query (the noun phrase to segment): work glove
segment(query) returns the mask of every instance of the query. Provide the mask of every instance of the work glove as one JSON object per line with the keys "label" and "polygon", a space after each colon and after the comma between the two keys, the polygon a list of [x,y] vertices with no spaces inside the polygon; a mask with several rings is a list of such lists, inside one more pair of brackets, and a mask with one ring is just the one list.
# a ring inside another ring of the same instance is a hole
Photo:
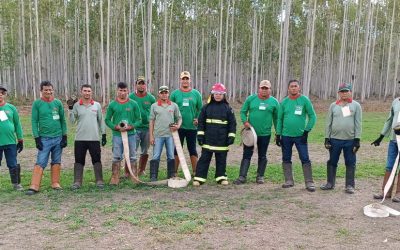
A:
{"label": "work glove", "polygon": [[230,145],[234,144],[235,138],[231,136],[229,136],[227,140],[227,144]]}
{"label": "work glove", "polygon": [[43,146],[40,135],[39,137],[36,137],[35,140],[36,147],[39,151],[43,150]]}
{"label": "work glove", "polygon": [[105,146],[107,142],[106,135],[107,134],[102,134],[101,145],[104,146]]}
{"label": "work glove", "polygon": [[394,132],[396,135],[400,135],[400,126],[397,125],[397,126],[393,128]]}
{"label": "work glove", "polygon": [[358,149],[359,151],[360,145],[360,140],[359,138],[355,138],[353,144],[353,153],[357,153]]}
{"label": "work glove", "polygon": [[380,146],[380,144],[384,137],[384,135],[380,134],[380,135],[376,140],[371,143],[371,145],[378,146]]}
{"label": "work glove", "polygon": [[70,97],[67,101],[68,109],[71,110],[73,109],[74,104],[78,101],[76,97],[74,96]]}
{"label": "work glove", "polygon": [[324,145],[327,150],[330,150],[332,146],[329,138],[325,138],[325,142]]}
{"label": "work glove", "polygon": [[308,135],[309,131],[304,130],[303,135],[301,137],[301,142],[305,144],[307,144],[308,140]]}
{"label": "work glove", "polygon": [[23,149],[23,140],[18,140],[17,147],[16,145],[17,151],[17,153],[20,153]]}
{"label": "work glove", "polygon": [[61,148],[65,148],[67,145],[67,135],[63,135],[62,138],[61,143],[60,141],[60,146]]}
{"label": "work glove", "polygon": [[281,136],[280,135],[276,135],[275,138],[276,145],[279,147],[281,147],[281,141],[282,143],[281,139]]}
{"label": "work glove", "polygon": [[204,139],[205,141],[204,135],[197,135],[197,140],[199,145],[202,146],[204,143]]}

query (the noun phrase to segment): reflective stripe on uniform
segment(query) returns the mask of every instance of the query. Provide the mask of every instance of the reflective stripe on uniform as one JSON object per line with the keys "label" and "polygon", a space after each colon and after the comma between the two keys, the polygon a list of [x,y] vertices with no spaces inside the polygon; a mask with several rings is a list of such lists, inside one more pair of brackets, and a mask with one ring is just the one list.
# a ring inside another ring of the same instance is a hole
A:
{"label": "reflective stripe on uniform", "polygon": [[223,151],[227,151],[229,149],[228,146],[213,146],[205,144],[203,144],[202,147],[203,148],[211,150]]}
{"label": "reflective stripe on uniform", "polygon": [[226,180],[229,179],[225,176],[220,176],[215,179],[217,183],[218,182],[222,180]]}
{"label": "reflective stripe on uniform", "polygon": [[235,137],[235,133],[230,133],[229,132],[228,137]]}
{"label": "reflective stripe on uniform", "polygon": [[205,134],[204,131],[199,131],[198,130],[197,135],[204,135]]}
{"label": "reflective stripe on uniform", "polygon": [[194,177],[194,180],[197,181],[204,183],[206,182],[206,179],[204,178],[198,177]]}
{"label": "reflective stripe on uniform", "polygon": [[217,119],[206,119],[206,123],[218,124],[222,124],[224,125],[228,124],[228,121],[225,121]]}

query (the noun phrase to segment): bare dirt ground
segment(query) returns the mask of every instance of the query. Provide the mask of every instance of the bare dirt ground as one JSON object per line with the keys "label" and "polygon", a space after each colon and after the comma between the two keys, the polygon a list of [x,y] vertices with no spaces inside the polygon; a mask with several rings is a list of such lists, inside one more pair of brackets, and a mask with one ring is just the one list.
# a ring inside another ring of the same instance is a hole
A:
{"label": "bare dirt ground", "polygon": [[[209,183],[198,188],[191,187],[175,190],[164,188],[149,188],[124,185],[121,189],[107,189],[99,192],[93,187],[74,193],[70,191],[57,192],[51,191],[44,191],[33,197],[28,197],[11,192],[1,195],[0,210],[0,249],[207,249],[400,249],[399,218],[392,217],[380,219],[374,219],[364,216],[362,210],[364,206],[373,202],[371,194],[380,189],[381,178],[356,180],[357,190],[353,196],[343,193],[344,178],[338,178],[335,191],[318,191],[314,193],[306,192],[303,184],[299,182],[292,189],[281,189],[279,183],[268,182],[264,185],[249,184],[238,186],[231,185],[224,187]],[[375,148],[364,143],[359,152],[359,162],[381,162],[385,159],[387,143]],[[310,154],[315,164],[324,164],[327,158],[327,152],[319,145],[310,144]],[[32,149],[26,149],[20,163],[30,172],[36,152]],[[229,154],[228,165],[238,165],[241,159],[242,149],[238,146],[233,146]],[[271,146],[268,153],[269,163],[279,164],[281,155],[280,150],[275,146]],[[63,165],[71,170],[73,159],[72,148],[67,148],[63,155]],[[110,162],[111,151],[108,147],[102,155],[104,162]],[[400,211],[400,204],[393,203],[389,200],[385,204]],[[381,109],[386,111],[390,104],[382,103]],[[6,175],[5,168],[1,168],[0,174]],[[376,106],[364,108],[376,111]],[[324,181],[320,180],[315,183],[319,186]],[[232,179],[237,176],[228,176]],[[297,154],[294,159],[298,161]]]}

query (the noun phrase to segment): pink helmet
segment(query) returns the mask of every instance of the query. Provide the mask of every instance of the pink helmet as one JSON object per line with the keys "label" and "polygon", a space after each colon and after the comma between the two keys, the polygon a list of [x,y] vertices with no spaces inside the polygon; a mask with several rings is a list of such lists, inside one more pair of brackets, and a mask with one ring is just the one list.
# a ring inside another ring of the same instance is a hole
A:
{"label": "pink helmet", "polygon": [[226,86],[225,88],[224,84],[220,83],[215,83],[212,87],[211,94],[219,93],[222,94],[226,94]]}

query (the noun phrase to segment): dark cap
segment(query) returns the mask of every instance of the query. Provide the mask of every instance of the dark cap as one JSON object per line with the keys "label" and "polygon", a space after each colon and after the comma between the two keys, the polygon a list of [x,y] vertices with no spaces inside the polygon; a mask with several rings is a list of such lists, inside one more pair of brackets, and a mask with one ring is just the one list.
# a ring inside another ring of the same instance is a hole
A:
{"label": "dark cap", "polygon": [[0,90],[2,90],[6,92],[7,92],[7,90],[4,86],[0,85]]}
{"label": "dark cap", "polygon": [[338,92],[345,91],[352,91],[352,84],[348,83],[341,83],[340,85],[339,83]]}

